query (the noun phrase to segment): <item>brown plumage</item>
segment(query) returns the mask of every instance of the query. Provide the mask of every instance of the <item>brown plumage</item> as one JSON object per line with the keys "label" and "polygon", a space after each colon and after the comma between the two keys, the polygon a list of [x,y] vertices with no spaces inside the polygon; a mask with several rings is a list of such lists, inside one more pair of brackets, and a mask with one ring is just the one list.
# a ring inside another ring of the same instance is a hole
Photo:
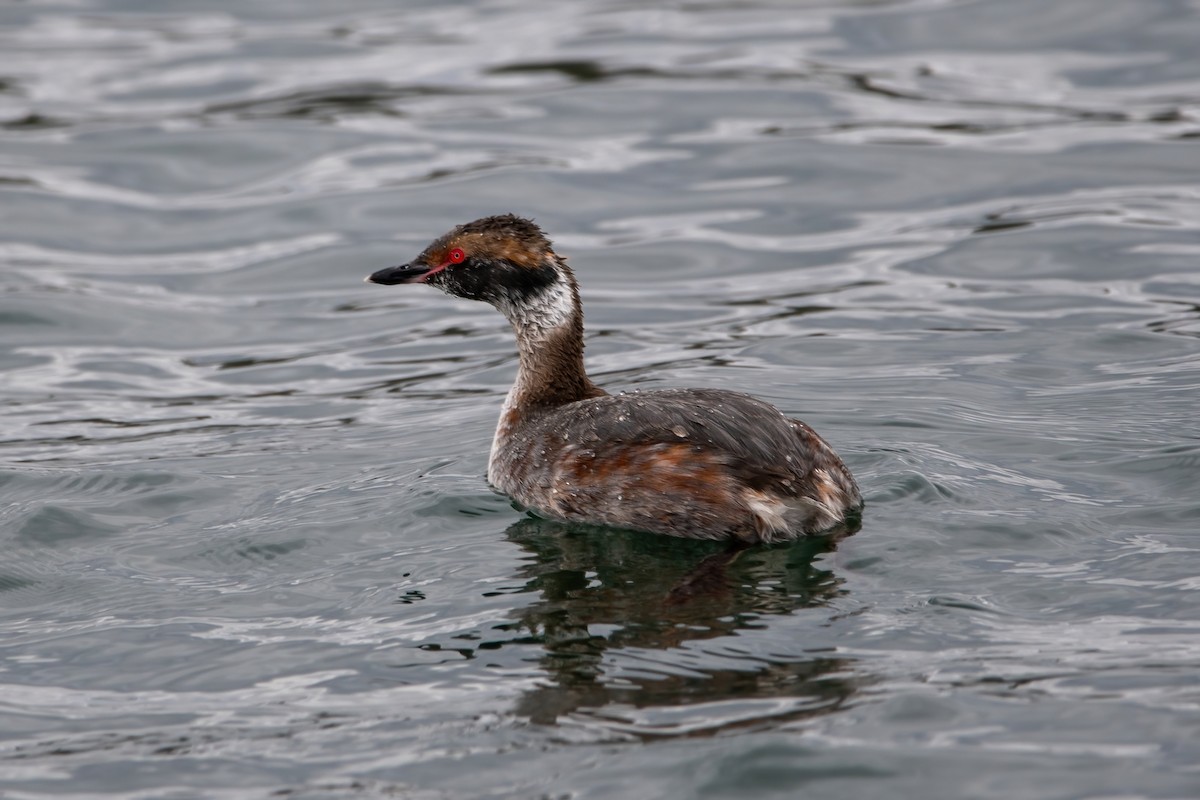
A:
{"label": "brown plumage", "polygon": [[431,243],[411,264],[378,271],[367,279],[380,284],[430,283],[453,295],[490,302],[507,317],[517,335],[519,372],[502,410],[489,461],[488,480],[524,505],[549,516],[696,538],[730,538],[743,542],[775,542],[844,525],[863,505],[853,477],[831,447],[804,423],[786,418],[771,405],[745,394],[711,389],[673,389],[610,395],[589,380],[583,363],[583,317],[575,276],[535,223],[510,214],[481,219],[458,227]]}

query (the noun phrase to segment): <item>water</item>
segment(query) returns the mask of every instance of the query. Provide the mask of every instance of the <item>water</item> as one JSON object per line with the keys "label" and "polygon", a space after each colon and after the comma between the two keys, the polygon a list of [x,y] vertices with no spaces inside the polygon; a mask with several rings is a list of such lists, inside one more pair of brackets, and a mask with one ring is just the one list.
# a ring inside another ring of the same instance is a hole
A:
{"label": "water", "polygon": [[[1200,8],[1168,0],[800,3],[290,2],[31,1],[0,6],[0,536],[0,792],[6,797],[806,798],[1179,798],[1200,796],[1200,538],[1200,238]],[[364,286],[362,275],[405,260],[454,223],[509,210],[536,217],[577,267],[587,307],[593,376],[609,387],[712,386],[749,390],[808,420],[854,468],[869,504],[857,535],[751,551],[729,564],[713,546],[529,520],[485,486],[486,447],[515,363],[510,335],[494,310],[417,288]]]}

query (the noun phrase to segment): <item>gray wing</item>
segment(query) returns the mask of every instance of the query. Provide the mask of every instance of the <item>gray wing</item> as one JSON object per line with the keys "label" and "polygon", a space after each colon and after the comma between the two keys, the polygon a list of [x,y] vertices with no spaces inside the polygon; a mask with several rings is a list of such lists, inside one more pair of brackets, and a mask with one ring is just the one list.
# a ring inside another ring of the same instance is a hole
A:
{"label": "gray wing", "polygon": [[596,451],[597,457],[603,457],[605,451],[641,445],[690,443],[698,452],[717,453],[735,477],[749,487],[792,497],[812,492],[815,471],[820,469],[857,492],[849,473],[831,447],[804,423],[786,418],[776,407],[746,394],[712,389],[670,389],[591,398],[571,405],[571,413],[557,415],[553,426],[558,435]]}

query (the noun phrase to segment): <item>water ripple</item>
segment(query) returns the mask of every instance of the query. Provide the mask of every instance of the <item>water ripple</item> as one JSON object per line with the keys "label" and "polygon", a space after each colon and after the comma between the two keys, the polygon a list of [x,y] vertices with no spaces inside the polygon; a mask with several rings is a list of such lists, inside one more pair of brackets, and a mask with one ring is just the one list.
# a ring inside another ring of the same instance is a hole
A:
{"label": "water ripple", "polygon": [[[1200,285],[1196,278],[1197,18],[1180,3],[897,0],[862,4],[407,3],[312,7],[273,1],[145,12],[109,0],[13,4],[0,11],[0,370],[1,528],[3,532],[0,711],[6,788],[22,796],[118,795],[499,797],[769,794],[1042,797],[1069,795],[1191,796],[1195,750],[1197,434],[1195,406]],[[714,545],[557,525],[522,515],[483,478],[495,417],[516,367],[510,331],[492,309],[423,290],[363,286],[362,275],[409,258],[450,224],[509,210],[534,216],[572,260],[588,307],[588,364],[607,387],[705,385],[750,391],[809,421],[843,452],[869,498],[861,532],[734,554]]]}

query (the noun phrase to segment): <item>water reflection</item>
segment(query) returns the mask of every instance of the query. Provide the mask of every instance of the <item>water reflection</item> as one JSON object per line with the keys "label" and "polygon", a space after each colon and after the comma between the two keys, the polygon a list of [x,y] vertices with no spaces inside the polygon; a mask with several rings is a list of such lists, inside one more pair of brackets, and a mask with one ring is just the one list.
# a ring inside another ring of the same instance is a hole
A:
{"label": "water reflection", "polygon": [[[773,548],[730,549],[726,545],[591,528],[529,518],[510,526],[507,537],[533,556],[519,573],[527,591],[540,593],[540,600],[518,610],[509,630],[544,648],[538,663],[551,680],[521,697],[515,713],[547,725],[569,716],[594,721],[641,737],[709,733],[728,727],[789,719],[836,709],[855,691],[860,679],[848,677],[848,659],[798,652],[775,656],[727,640],[743,631],[768,628],[770,617],[825,605],[844,591],[841,577],[815,563],[819,556],[832,551],[849,530]],[[725,638],[711,647],[695,647],[693,643]]]}

